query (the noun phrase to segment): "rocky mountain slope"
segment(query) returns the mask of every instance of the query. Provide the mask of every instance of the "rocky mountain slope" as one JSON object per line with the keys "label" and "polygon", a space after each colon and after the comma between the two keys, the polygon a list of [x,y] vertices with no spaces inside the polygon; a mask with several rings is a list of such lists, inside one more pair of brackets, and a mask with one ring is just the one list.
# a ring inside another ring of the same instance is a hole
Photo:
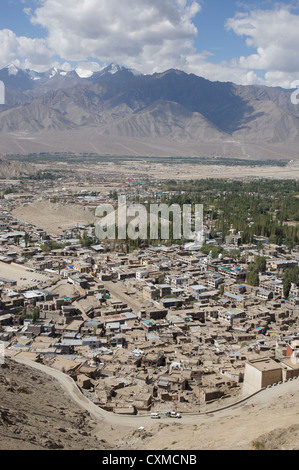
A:
{"label": "rocky mountain slope", "polygon": [[20,162],[14,161],[10,161],[0,155],[0,178],[16,178],[27,175],[32,174],[35,172],[31,164]]}
{"label": "rocky mountain slope", "polygon": [[108,445],[103,436],[103,440],[97,438],[94,433],[96,424],[88,413],[78,408],[61,389],[59,383],[40,372],[7,359],[4,365],[0,365],[0,450],[62,450],[107,449]]}
{"label": "rocky mountain slope", "polygon": [[10,66],[0,70],[0,80],[4,81],[6,96],[5,105],[0,105],[0,150],[4,153],[15,153],[19,147],[19,153],[54,151],[92,152],[113,154],[170,155],[212,155],[249,156],[253,154],[251,147],[259,146],[261,158],[289,156],[295,151],[299,142],[299,107],[291,103],[291,90],[255,86],[240,86],[232,83],[212,82],[203,78],[177,70],[171,70],[151,75],[143,75],[115,64],[101,71],[82,78],[76,71],[66,72],[55,69],[43,74],[26,71]]}

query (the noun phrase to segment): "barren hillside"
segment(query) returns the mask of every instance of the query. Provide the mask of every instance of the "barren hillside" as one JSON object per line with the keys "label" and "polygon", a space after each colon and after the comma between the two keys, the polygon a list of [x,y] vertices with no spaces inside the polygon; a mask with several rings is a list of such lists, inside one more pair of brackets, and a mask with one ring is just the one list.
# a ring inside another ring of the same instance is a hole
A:
{"label": "barren hillside", "polygon": [[108,448],[107,442],[96,437],[94,432],[96,425],[89,413],[77,407],[75,403],[71,401],[58,382],[45,374],[7,359],[4,365],[0,366],[0,450],[39,450],[62,449],[66,450],[95,449],[103,449]]}
{"label": "barren hillside", "polygon": [[62,233],[65,230],[73,228],[82,225],[87,225],[93,223],[96,219],[91,211],[87,208],[76,205],[68,205],[60,203],[54,203],[44,200],[42,201],[36,201],[32,203],[17,207],[12,213],[16,217],[24,222],[29,223],[39,228],[42,228],[49,233],[57,235]]}
{"label": "barren hillside", "polygon": [[10,161],[6,159],[2,156],[0,154],[0,178],[17,178],[21,176],[24,176],[35,173],[33,168],[31,164],[14,161]]}

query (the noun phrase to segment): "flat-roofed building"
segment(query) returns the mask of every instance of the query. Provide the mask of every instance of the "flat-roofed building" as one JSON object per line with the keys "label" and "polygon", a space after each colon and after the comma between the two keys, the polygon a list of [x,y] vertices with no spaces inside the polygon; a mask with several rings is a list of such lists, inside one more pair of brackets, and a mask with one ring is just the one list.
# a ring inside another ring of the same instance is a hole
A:
{"label": "flat-roofed building", "polygon": [[243,395],[245,396],[249,395],[269,386],[282,381],[283,375],[282,373],[283,369],[282,365],[271,358],[258,358],[246,363],[244,372]]}

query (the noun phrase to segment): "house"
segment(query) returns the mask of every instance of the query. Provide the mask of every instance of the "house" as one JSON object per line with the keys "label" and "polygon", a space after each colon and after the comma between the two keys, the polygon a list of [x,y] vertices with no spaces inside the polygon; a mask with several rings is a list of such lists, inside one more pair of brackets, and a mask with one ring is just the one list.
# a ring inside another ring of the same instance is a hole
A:
{"label": "house", "polygon": [[280,271],[280,272],[290,267],[294,267],[298,265],[298,261],[294,260],[285,260],[287,259],[282,260],[278,259],[280,260],[272,260],[270,264],[271,268],[276,271]]}
{"label": "house", "polygon": [[253,289],[252,293],[253,292],[256,296],[258,299],[263,300],[265,301],[270,300],[273,298],[273,291],[265,289],[255,288],[257,289]]}
{"label": "house", "polygon": [[39,360],[40,356],[38,353],[31,351],[21,351],[17,353],[16,356],[19,359],[28,359],[32,361],[36,362]]}
{"label": "house", "polygon": [[166,296],[171,295],[172,291],[172,289],[170,285],[166,284],[161,284],[157,286],[159,291],[160,291],[160,297],[162,297]]}
{"label": "house", "polygon": [[283,371],[283,380],[285,381],[291,378],[298,377],[299,375],[299,359],[298,357],[299,351],[298,349],[294,349],[294,350],[291,355],[291,356],[280,359],[282,364],[285,368]]}
{"label": "house", "polygon": [[95,387],[95,395],[96,403],[101,407],[102,407],[108,411],[112,411],[112,408],[109,407],[108,403],[111,398],[111,397],[110,393],[106,390],[104,390],[99,387]]}
{"label": "house", "polygon": [[210,387],[206,387],[200,390],[200,396],[201,400],[205,402],[208,402],[221,398],[224,394],[225,393],[217,388]]}
{"label": "house", "polygon": [[149,271],[145,270],[139,270],[137,271],[136,272],[136,279],[140,280],[146,278],[150,277],[149,276]]}
{"label": "house", "polygon": [[117,346],[124,347],[126,344],[126,338],[121,334],[117,334],[113,336],[112,336],[109,342],[110,342],[110,345],[114,347]]}
{"label": "house", "polygon": [[182,306],[183,304],[183,300],[175,297],[173,298],[164,298],[161,300],[163,307],[167,309],[171,307],[175,307],[178,308]]}
{"label": "house", "polygon": [[196,298],[198,298],[200,294],[206,292],[208,290],[207,287],[204,286],[200,284],[196,284],[198,285],[194,285],[190,286],[190,289],[193,294]]}
{"label": "house", "polygon": [[246,286],[242,284],[234,284],[230,286],[230,288],[231,292],[238,295],[242,294],[246,292]]}
{"label": "house", "polygon": [[231,308],[231,309],[223,311],[218,311],[218,317],[221,322],[221,320],[223,321],[231,324],[232,325],[235,320],[239,320],[246,317],[246,314],[244,310],[239,308]]}
{"label": "house", "polygon": [[212,274],[208,277],[207,282],[208,287],[215,289],[219,287],[218,286],[224,282],[224,278],[223,277],[216,274]]}
{"label": "house", "polygon": [[82,345],[85,346],[89,346],[90,349],[97,349],[100,347],[100,343],[98,338],[95,336],[86,336],[82,338]]}
{"label": "house", "polygon": [[79,333],[81,329],[84,325],[84,321],[82,320],[73,320],[73,321],[64,327],[64,331],[67,332]]}
{"label": "house", "polygon": [[165,375],[160,377],[158,383],[158,387],[162,388],[163,390],[165,389],[171,392],[174,392],[183,391],[186,389],[187,381],[185,377],[184,377],[182,373],[171,373],[173,374]]}
{"label": "house", "polygon": [[79,374],[78,376],[77,374],[77,384],[80,388],[89,389],[91,387],[91,383],[90,378],[83,374]]}
{"label": "house", "polygon": [[148,284],[144,289],[143,288],[142,295],[149,299],[154,300],[159,298],[160,297],[160,293],[158,289],[152,284]]}
{"label": "house", "polygon": [[0,324],[1,326],[8,325],[12,325],[13,323],[13,315],[11,314],[7,314],[5,315],[1,315],[0,318]]}
{"label": "house", "polygon": [[49,361],[49,365],[53,368],[61,371],[67,374],[70,374],[76,371],[80,363],[77,362],[71,359],[66,358],[62,356],[56,356]]}
{"label": "house", "polygon": [[145,367],[157,367],[161,366],[165,364],[165,357],[163,352],[154,352],[150,353],[149,351],[149,353],[145,353],[142,357],[142,366]]}
{"label": "house", "polygon": [[150,393],[146,392],[140,392],[135,398],[133,404],[137,411],[149,411],[151,407],[152,403],[152,396]]}
{"label": "house", "polygon": [[225,293],[224,291],[223,297],[226,298],[232,302],[237,303],[242,302],[240,303],[244,302],[245,299],[244,296],[242,296],[226,291]]}
{"label": "house", "polygon": [[283,365],[271,358],[267,357],[263,358],[254,359],[249,362],[245,362],[244,379],[242,392],[244,396],[246,396],[256,392],[270,385],[281,382],[283,379],[283,373],[282,375]]}
{"label": "house", "polygon": [[82,340],[80,339],[71,339],[65,338],[67,339],[62,339],[61,341],[54,344],[56,348],[57,354],[72,354],[75,352],[76,348],[78,348],[82,346]]}
{"label": "house", "polygon": [[243,372],[235,367],[231,366],[225,366],[221,368],[219,372],[224,375],[233,380],[234,382],[239,383],[243,381],[244,376]]}
{"label": "house", "polygon": [[88,283],[86,279],[82,277],[78,277],[70,276],[68,278],[68,282],[73,285],[79,287],[83,289],[85,289],[88,287]]}
{"label": "house", "polygon": [[31,302],[41,301],[45,300],[45,294],[43,291],[39,291],[37,290],[35,291],[28,291],[23,293],[24,298],[28,301]]}
{"label": "house", "polygon": [[246,273],[245,269],[233,265],[229,265],[225,266],[221,265],[218,269],[218,273],[226,276],[236,281],[243,279],[245,279],[246,275]]}
{"label": "house", "polygon": [[155,308],[151,309],[148,309],[146,312],[146,318],[154,320],[164,319],[167,315],[168,311],[167,309],[162,309]]}

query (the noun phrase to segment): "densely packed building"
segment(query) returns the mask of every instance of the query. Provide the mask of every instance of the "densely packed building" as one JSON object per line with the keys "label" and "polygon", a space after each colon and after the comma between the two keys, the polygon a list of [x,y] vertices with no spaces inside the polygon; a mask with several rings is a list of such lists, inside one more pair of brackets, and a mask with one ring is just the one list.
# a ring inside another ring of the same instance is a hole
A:
{"label": "densely packed building", "polygon": [[[264,241],[263,250],[266,260],[266,269],[260,276],[258,288],[246,283],[246,273],[253,256],[260,253],[256,245],[242,245],[235,235],[221,242],[226,249],[224,256],[214,258],[197,250],[185,250],[180,244],[151,246],[124,251],[101,242],[86,246],[83,235],[92,231],[92,225],[75,226],[56,236],[48,234],[44,229],[21,222],[10,213],[20,199],[24,205],[24,196],[1,199],[0,236],[0,341],[5,347],[5,354],[39,361],[70,375],[86,395],[98,405],[109,411],[132,414],[173,409],[183,412],[199,411],[215,400],[236,401],[245,393],[251,393],[266,385],[298,375],[297,350],[299,346],[298,287],[292,283],[288,299],[284,298],[283,283],[280,275],[288,266],[298,266],[299,252],[295,248],[290,259],[280,247]],[[228,255],[230,247],[242,253],[242,261]]]}

